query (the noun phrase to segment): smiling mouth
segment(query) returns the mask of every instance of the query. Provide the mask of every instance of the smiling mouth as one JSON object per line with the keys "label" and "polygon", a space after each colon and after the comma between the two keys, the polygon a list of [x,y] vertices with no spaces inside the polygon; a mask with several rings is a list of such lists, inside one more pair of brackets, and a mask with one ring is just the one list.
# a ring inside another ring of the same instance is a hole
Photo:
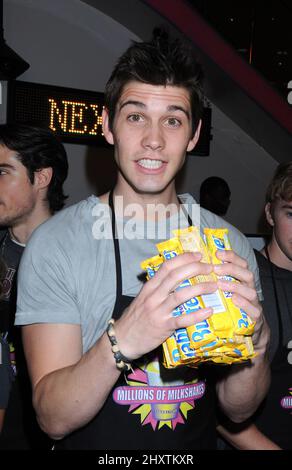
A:
{"label": "smiling mouth", "polygon": [[162,168],[163,163],[161,160],[147,159],[142,159],[136,162],[142,167],[146,169],[159,169],[161,166]]}

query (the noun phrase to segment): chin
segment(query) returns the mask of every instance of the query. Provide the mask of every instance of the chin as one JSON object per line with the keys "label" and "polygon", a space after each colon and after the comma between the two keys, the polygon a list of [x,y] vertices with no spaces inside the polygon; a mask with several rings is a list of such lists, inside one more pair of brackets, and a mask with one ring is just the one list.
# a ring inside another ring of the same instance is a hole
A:
{"label": "chin", "polygon": [[145,181],[144,182],[140,182],[136,184],[133,182],[131,185],[134,190],[139,194],[158,195],[162,193],[166,190],[166,188],[170,185],[171,181],[166,182],[168,183],[163,182],[159,181],[161,182],[156,181],[156,184],[153,184],[153,182],[149,184]]}
{"label": "chin", "polygon": [[158,195],[162,193],[165,189],[165,187],[155,187],[157,188],[149,187],[134,187],[135,191],[139,194],[152,195]]}

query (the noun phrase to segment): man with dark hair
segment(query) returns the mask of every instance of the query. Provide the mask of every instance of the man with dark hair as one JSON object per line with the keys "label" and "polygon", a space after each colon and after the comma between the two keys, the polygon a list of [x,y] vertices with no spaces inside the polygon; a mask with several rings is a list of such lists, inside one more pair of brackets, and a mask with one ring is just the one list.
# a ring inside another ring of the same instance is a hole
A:
{"label": "man with dark hair", "polygon": [[203,181],[200,187],[200,206],[222,217],[226,215],[230,202],[231,191],[226,181],[222,178],[215,176],[211,176]]}
{"label": "man with dark hair", "polygon": [[68,171],[68,165],[66,153],[63,146],[50,130],[21,124],[5,124],[0,126],[0,253],[7,267],[3,285],[4,290],[0,305],[0,332],[2,336],[10,346],[12,365],[16,378],[13,385],[4,423],[4,427],[0,440],[0,449],[24,449],[39,445],[36,441],[38,437],[37,428],[31,403],[31,393],[24,360],[22,356],[22,347],[18,328],[13,328],[16,306],[16,273],[25,246],[34,229],[48,219],[55,212],[63,207],[65,198],[62,187]]}
{"label": "man with dark hair", "polygon": [[[97,198],[92,196],[51,219],[34,233],[24,256],[20,270],[17,324],[23,325],[23,340],[31,376],[35,409],[42,429],[58,441],[56,447],[62,449],[207,449],[215,448],[215,391],[223,409],[234,421],[241,421],[252,413],[267,390],[269,375],[265,354],[269,335],[256,294],[255,281],[259,290],[255,258],[247,240],[229,224],[231,242],[236,252],[221,253],[221,259],[225,261],[216,271],[234,276],[242,282],[227,288],[234,293],[234,299],[257,323],[253,339],[257,354],[249,367],[230,368],[227,375],[214,385],[212,368],[178,368],[171,370],[164,368],[160,359],[160,344],[177,329],[202,321],[211,315],[213,309],[203,309],[193,314],[174,317],[171,312],[180,304],[197,295],[215,292],[218,283],[205,283],[173,292],[184,279],[213,271],[211,265],[200,262],[201,255],[187,253],[166,262],[151,280],[144,285],[141,279],[140,262],[156,253],[155,243],[171,236],[171,230],[200,222],[192,212],[196,205],[189,195],[177,196],[174,180],[185,159],[186,152],[193,149],[199,138],[202,100],[201,71],[191,47],[157,29],[151,41],[133,44],[119,60],[106,87],[103,129],[106,140],[115,146],[115,158],[118,169],[117,183],[112,191]],[[207,211],[201,212],[201,226],[222,227],[222,220]],[[38,353],[40,343],[43,354]]]}
{"label": "man with dark hair", "polygon": [[222,435],[237,448],[241,449],[264,450],[292,450],[292,419],[291,415],[292,399],[292,264],[292,161],[278,165],[267,191],[265,210],[267,220],[273,232],[268,243],[260,252],[256,251],[264,297],[264,309],[271,332],[271,338],[269,350],[269,357],[271,365],[271,386],[267,396],[253,417],[238,429],[234,424],[231,428],[225,423],[226,429],[220,428]]}

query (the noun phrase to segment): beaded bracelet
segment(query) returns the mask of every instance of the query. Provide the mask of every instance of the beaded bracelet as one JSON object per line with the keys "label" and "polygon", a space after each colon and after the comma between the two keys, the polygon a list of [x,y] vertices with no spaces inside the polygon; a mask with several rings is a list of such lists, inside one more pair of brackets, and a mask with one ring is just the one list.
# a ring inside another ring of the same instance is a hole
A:
{"label": "beaded bracelet", "polygon": [[115,358],[116,366],[120,371],[127,371],[132,370],[131,363],[130,365],[131,361],[123,355],[119,349],[117,342],[113,325],[114,325],[114,320],[115,319],[111,318],[108,323],[108,326],[106,331],[108,337],[111,344],[111,349]]}

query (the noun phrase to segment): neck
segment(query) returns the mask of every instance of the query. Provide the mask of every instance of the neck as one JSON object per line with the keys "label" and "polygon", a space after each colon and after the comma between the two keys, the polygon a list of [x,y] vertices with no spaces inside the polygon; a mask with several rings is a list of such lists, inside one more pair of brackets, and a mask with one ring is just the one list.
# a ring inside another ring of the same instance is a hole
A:
{"label": "neck", "polygon": [[[283,252],[279,246],[273,235],[273,237],[271,241],[267,246],[268,253],[270,258],[270,261],[275,265],[279,267],[287,270],[292,271],[292,260],[289,259]],[[265,249],[261,249],[261,253],[266,257]]]}
{"label": "neck", "polygon": [[[124,185],[118,182],[114,189],[115,211],[117,216],[123,216],[123,212],[128,205],[135,204],[139,208],[137,215],[141,214],[141,218],[157,220],[157,205],[161,205],[164,207],[169,206],[169,211],[168,216],[178,212],[180,204],[176,192],[175,185],[173,184],[166,188],[163,192],[154,194],[148,193],[138,193],[131,187],[124,188]],[[108,193],[100,197],[102,202],[108,202]],[[165,212],[160,212],[165,215]]]}
{"label": "neck", "polygon": [[47,220],[51,215],[51,214],[48,208],[44,209],[35,212],[29,216],[24,220],[10,227],[9,230],[10,236],[16,241],[22,244],[26,244],[32,233],[39,225]]}

